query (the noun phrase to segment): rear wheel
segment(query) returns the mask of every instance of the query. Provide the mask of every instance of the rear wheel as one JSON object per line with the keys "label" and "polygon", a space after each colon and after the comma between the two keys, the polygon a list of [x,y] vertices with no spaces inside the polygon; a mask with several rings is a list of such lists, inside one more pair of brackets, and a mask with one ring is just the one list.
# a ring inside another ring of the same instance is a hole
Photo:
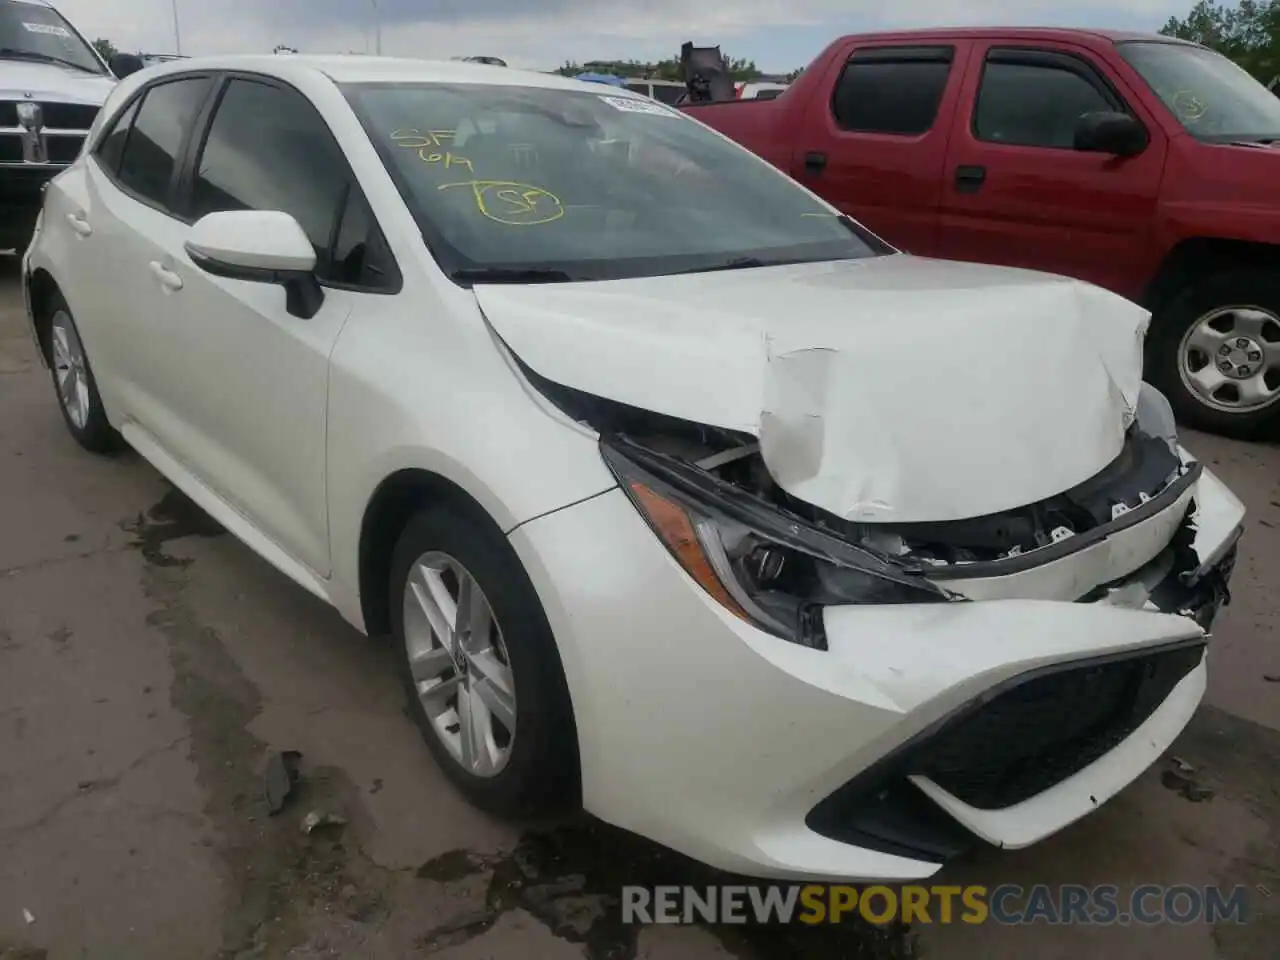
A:
{"label": "rear wheel", "polygon": [[1196,283],[1156,312],[1148,343],[1149,379],[1165,393],[1182,422],[1207,431],[1240,439],[1254,439],[1280,435],[1280,278],[1272,271],[1250,268],[1220,272]]}
{"label": "rear wheel", "polygon": [[440,767],[471,801],[483,809],[509,816],[535,815],[566,807],[576,799],[578,768],[575,727],[557,648],[534,589],[505,536],[485,518],[446,507],[422,511],[408,523],[394,551],[391,579],[391,606],[401,674],[411,712]]}
{"label": "rear wheel", "polygon": [[69,432],[82,447],[91,452],[103,454],[113,452],[119,444],[119,436],[109,423],[79,332],[69,309],[60,295],[54,294],[48,305],[47,344],[49,364],[60,409]]}

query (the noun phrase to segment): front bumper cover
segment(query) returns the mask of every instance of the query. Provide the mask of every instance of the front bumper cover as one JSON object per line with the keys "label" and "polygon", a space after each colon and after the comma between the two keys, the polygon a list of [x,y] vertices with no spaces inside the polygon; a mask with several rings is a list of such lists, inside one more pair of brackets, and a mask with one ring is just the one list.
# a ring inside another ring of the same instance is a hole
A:
{"label": "front bumper cover", "polygon": [[[1244,510],[1206,470],[1197,484],[1195,524],[1184,528],[1180,548],[1194,552],[1193,577],[1169,580],[1154,563],[1084,602],[1007,598],[945,604],[852,605],[824,609],[828,651],[808,649],[764,634],[725,612],[676,563],[621,491],[615,490],[523,525],[511,534],[512,543],[536,587],[559,645],[577,721],[584,806],[602,819],[722,869],[746,875],[790,879],[907,881],[932,875],[949,854],[978,838],[1014,848],[1057,832],[1127,785],[1165,751],[1195,710],[1204,689],[1204,663],[1188,672],[1146,721],[1103,756],[1036,796],[1001,810],[983,810],[926,789],[928,778],[902,762],[919,745],[973,708],[1045,671],[1069,673],[1093,662],[1138,660],[1168,648],[1203,646],[1231,566],[1230,542]],[[852,821],[853,800],[887,791],[897,826]],[[811,819],[814,809],[836,794],[847,801],[835,830]],[[891,774],[874,785],[859,779],[875,769]],[[1134,721],[1107,728],[1113,741]]]}

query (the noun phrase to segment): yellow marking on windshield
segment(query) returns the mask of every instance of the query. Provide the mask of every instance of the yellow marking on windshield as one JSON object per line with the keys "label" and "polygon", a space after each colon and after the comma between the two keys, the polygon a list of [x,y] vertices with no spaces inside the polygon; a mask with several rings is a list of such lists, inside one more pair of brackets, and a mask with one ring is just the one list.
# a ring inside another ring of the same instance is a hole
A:
{"label": "yellow marking on windshield", "polygon": [[470,172],[474,174],[474,169],[471,161],[467,158],[449,152],[441,153],[431,153],[425,148],[419,151],[419,156],[425,163],[433,165],[441,165],[446,169],[456,166],[464,167]]}
{"label": "yellow marking on windshield", "polygon": [[1208,105],[1192,90],[1179,90],[1173,94],[1171,105],[1175,113],[1182,121],[1195,122],[1203,118],[1208,111]]}
{"label": "yellow marking on windshield", "polygon": [[434,147],[441,147],[448,143],[452,143],[456,136],[456,130],[423,130],[416,128],[404,128],[392,132],[391,137],[392,141],[405,148],[419,150]]}
{"label": "yellow marking on windshield", "polygon": [[562,201],[548,190],[530,184],[511,181],[473,180],[439,185],[437,189],[444,190],[456,187],[471,187],[478,211],[486,218],[505,225],[520,226],[550,223],[563,217],[565,213]]}

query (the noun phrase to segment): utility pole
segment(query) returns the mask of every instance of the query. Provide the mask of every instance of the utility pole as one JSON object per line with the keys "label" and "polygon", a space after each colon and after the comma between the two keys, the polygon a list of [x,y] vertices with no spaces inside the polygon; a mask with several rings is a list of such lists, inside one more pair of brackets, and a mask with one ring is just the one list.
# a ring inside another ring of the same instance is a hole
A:
{"label": "utility pole", "polygon": [[380,15],[377,0],[370,0],[373,9],[374,17],[375,41],[375,51],[377,55],[381,56],[383,52],[382,47],[382,41]]}
{"label": "utility pole", "polygon": [[174,32],[175,36],[175,53],[181,55],[182,50],[181,45],[181,38],[178,7],[178,0],[171,0]]}

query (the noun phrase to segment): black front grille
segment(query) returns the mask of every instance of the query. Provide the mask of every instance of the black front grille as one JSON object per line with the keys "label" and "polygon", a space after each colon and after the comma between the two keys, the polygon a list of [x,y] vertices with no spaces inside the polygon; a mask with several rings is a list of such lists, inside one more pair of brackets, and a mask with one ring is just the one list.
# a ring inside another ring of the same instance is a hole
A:
{"label": "black front grille", "polygon": [[1136,657],[1099,662],[1037,676],[1020,683],[951,722],[913,752],[904,772],[926,776],[963,802],[979,809],[1003,809],[1033,797],[1093,763],[1130,735],[1161,705],[1177,684],[1201,662],[1204,644],[1195,642]]}
{"label": "black front grille", "polygon": [[42,103],[44,127],[49,128],[76,130],[88,130],[94,121],[100,108],[92,105],[57,103]]}
{"label": "black front grille", "polygon": [[[94,121],[100,108],[92,105],[41,102],[43,125],[48,128],[75,130],[88,130]],[[15,127],[20,126],[16,101],[2,101],[0,105],[0,127]]]}
{"label": "black front grille", "polygon": [[912,775],[924,775],[962,801],[979,809],[1004,809],[1047,790],[1096,761],[1135,731],[1164,701],[1178,683],[1200,663],[1206,644],[1198,640],[1141,654],[1105,658],[1023,675],[957,712],[875,764],[820,802],[805,818],[810,830],[836,841],[939,864],[964,849],[974,837],[907,780]]}
{"label": "black front grille", "polygon": [[23,159],[23,150],[21,136],[14,134],[0,134],[0,163],[21,163]]}
{"label": "black front grille", "polygon": [[48,136],[46,139],[48,163],[70,164],[77,158],[84,141],[84,137],[74,136]]}

